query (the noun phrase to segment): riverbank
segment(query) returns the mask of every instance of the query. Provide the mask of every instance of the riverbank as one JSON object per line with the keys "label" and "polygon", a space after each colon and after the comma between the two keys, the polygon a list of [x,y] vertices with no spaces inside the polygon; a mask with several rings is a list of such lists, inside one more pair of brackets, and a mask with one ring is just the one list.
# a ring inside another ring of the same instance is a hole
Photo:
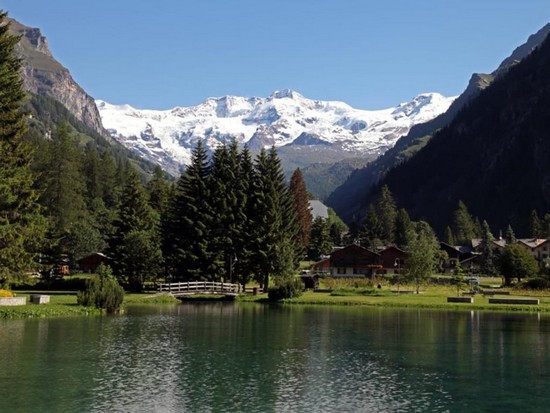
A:
{"label": "riverbank", "polygon": [[[511,290],[507,298],[520,297],[524,298],[530,297],[539,299],[540,305],[512,304],[489,304],[489,297],[481,294],[475,294],[473,303],[447,303],[447,297],[456,296],[456,288],[437,286],[429,286],[421,290],[420,294],[412,294],[413,286],[402,286],[400,290],[409,292],[398,294],[387,289],[383,289],[370,294],[359,294],[362,290],[358,288],[358,294],[348,291],[343,295],[334,295],[330,292],[321,292],[307,291],[300,297],[282,300],[283,305],[351,306],[432,309],[446,310],[511,312],[529,312],[550,313],[550,291]],[[28,305],[11,307],[5,306],[0,307],[0,319],[13,318],[36,318],[86,316],[100,315],[101,311],[92,307],[84,307],[77,304],[76,299],[76,293],[26,291],[17,295],[27,297]],[[178,304],[181,300],[169,295],[150,293],[129,293],[125,295],[124,305],[147,305]],[[268,301],[266,293],[259,295],[244,295],[237,298],[237,302],[250,302],[263,303]],[[30,304],[30,295],[35,293],[50,294],[50,303],[43,305]],[[208,297],[211,301],[214,297]]]}
{"label": "riverbank", "polygon": [[[56,291],[26,291],[24,292],[17,292],[17,297],[27,297],[27,304],[22,306],[0,306],[0,319],[25,318],[73,317],[76,316],[94,316],[102,314],[101,310],[91,307],[85,307],[77,304],[76,292]],[[130,293],[125,295],[123,305],[142,304],[175,304],[181,302],[173,296],[146,293],[140,294]],[[37,305],[30,303],[30,294],[44,294],[50,296],[50,303]]]}

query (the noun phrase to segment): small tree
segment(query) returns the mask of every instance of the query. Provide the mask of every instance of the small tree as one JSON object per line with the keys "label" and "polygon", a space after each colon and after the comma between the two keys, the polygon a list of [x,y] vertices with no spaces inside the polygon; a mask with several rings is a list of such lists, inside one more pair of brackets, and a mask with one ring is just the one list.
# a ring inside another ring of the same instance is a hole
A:
{"label": "small tree", "polygon": [[415,236],[412,236],[407,249],[407,262],[405,274],[406,278],[416,286],[416,293],[419,294],[419,289],[421,284],[428,280],[437,264],[437,253],[439,246],[432,229],[426,222],[418,222]]}
{"label": "small tree", "polygon": [[116,313],[120,308],[124,298],[124,291],[115,278],[110,267],[102,264],[97,268],[97,275],[86,281],[84,290],[78,292],[77,297],[78,304],[85,306],[94,306],[99,309],[104,309],[108,313]]}
{"label": "small tree", "polygon": [[457,297],[458,295],[459,297],[461,288],[465,285],[464,278],[464,273],[462,267],[458,261],[457,263],[454,270],[454,274],[452,278],[452,283],[456,286],[457,292]]}
{"label": "small tree", "polygon": [[530,277],[536,275],[539,269],[537,262],[529,253],[525,248],[517,244],[513,244],[511,245],[507,245],[499,261],[500,271],[504,278],[505,285],[510,285],[512,278],[517,277],[519,283],[522,277]]}

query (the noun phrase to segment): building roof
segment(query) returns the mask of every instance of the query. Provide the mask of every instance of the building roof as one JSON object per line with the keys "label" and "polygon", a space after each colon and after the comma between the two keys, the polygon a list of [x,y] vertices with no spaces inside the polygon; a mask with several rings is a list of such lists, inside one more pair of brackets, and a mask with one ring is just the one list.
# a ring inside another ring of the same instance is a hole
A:
{"label": "building roof", "polygon": [[318,217],[325,218],[323,219],[328,219],[328,207],[318,200],[309,200],[309,205],[312,217],[314,219]]}
{"label": "building roof", "polygon": [[518,242],[524,244],[530,248],[536,248],[545,243],[549,240],[545,239],[529,238],[531,239],[518,239]]}

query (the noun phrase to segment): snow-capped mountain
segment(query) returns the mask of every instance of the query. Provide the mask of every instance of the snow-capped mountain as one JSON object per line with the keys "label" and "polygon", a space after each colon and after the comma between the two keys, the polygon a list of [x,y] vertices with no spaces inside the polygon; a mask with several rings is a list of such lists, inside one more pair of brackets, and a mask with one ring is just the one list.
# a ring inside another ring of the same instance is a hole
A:
{"label": "snow-capped mountain", "polygon": [[198,140],[202,140],[206,147],[211,150],[223,143],[235,139],[240,144],[248,144],[253,151],[266,146],[330,147],[332,160],[337,161],[350,156],[377,156],[393,146],[397,139],[408,132],[413,125],[425,122],[446,111],[454,99],[435,93],[420,94],[411,101],[389,109],[370,111],[355,109],[342,102],[311,100],[292,90],[280,90],[265,98],[228,96],[208,99],[199,105],[191,107],[179,107],[164,111],[136,109],[128,105],[113,105],[101,100],[96,101],[104,126],[116,140],[144,157],[161,165],[168,172],[177,175],[182,167],[190,162],[192,150]]}

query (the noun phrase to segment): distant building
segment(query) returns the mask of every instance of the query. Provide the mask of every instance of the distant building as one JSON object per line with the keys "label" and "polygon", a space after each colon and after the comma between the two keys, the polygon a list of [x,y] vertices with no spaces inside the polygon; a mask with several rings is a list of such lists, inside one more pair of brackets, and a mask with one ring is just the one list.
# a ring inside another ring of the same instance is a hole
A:
{"label": "distant building", "polygon": [[97,268],[100,264],[109,265],[111,260],[112,259],[108,257],[102,253],[96,252],[84,257],[77,261],[80,270],[84,272],[95,272]]}
{"label": "distant building", "polygon": [[309,206],[313,220],[314,220],[318,217],[320,217],[324,219],[328,219],[329,215],[328,214],[328,207],[318,200],[309,200]]}

